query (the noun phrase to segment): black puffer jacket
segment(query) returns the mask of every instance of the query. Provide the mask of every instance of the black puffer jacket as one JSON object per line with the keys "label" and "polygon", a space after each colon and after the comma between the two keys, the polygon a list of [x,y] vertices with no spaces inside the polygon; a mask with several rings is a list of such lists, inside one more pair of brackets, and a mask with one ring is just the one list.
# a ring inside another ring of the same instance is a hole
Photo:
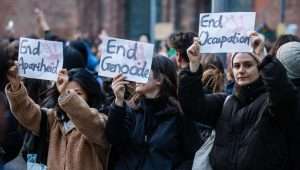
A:
{"label": "black puffer jacket", "polygon": [[261,69],[261,78],[249,85],[236,89],[236,93],[225,101],[226,95],[222,94],[204,95],[201,84],[202,68],[199,68],[198,72],[192,73],[188,71],[184,72],[180,75],[180,79],[179,98],[185,114],[203,123],[205,123],[216,128],[216,136],[213,148],[210,157],[211,164],[214,170],[288,170],[288,147],[286,135],[289,114],[295,111],[297,104],[297,94],[293,85],[288,81],[285,70],[279,61],[270,57],[266,57],[263,62]]}
{"label": "black puffer jacket", "polygon": [[106,128],[107,139],[112,144],[113,152],[113,160],[110,161],[111,165],[109,166],[114,170],[173,170],[181,163],[182,157],[181,130],[180,125],[181,118],[179,110],[175,105],[170,103],[168,99],[143,99],[140,104],[140,109],[136,110],[133,110],[125,105],[125,107],[119,107],[113,104],[110,113]]}

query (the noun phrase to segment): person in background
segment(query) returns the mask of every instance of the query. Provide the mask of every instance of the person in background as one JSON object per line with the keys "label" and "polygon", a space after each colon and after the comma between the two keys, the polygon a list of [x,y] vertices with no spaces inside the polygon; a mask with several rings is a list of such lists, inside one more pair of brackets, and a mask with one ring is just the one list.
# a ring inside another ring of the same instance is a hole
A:
{"label": "person in background", "polygon": [[203,57],[201,62],[203,65],[203,75],[202,80],[203,86],[207,94],[212,93],[224,92],[225,77],[224,76],[224,68],[222,62],[216,55],[212,54],[209,54],[204,57]]}
{"label": "person in background", "polygon": [[8,44],[0,46],[0,169],[4,167],[1,167],[6,163],[12,160],[17,157],[19,153],[23,143],[23,139],[24,135],[17,121],[13,116],[10,110],[6,95],[5,94],[4,90],[5,88],[5,84],[9,82],[6,76],[7,73],[9,68],[12,64],[8,56],[8,51],[7,46]]}
{"label": "person in background", "polygon": [[[194,156],[196,152],[202,145],[208,137],[211,131],[211,127],[195,121],[189,117],[189,113],[184,112],[183,121],[183,127],[184,135],[183,139],[184,151],[184,161],[179,169],[191,169],[192,167]],[[188,69],[189,65],[189,60],[187,50],[193,43],[195,37],[197,37],[197,34],[192,32],[177,32],[179,33],[174,33],[170,35],[169,40],[170,46],[176,50],[176,61],[178,72],[178,76],[183,71]],[[201,83],[202,79],[198,82]],[[208,79],[211,76],[207,76]],[[181,86],[179,81],[179,87]]]}
{"label": "person in background", "polygon": [[286,43],[295,41],[300,42],[300,40],[297,36],[288,34],[284,34],[286,35],[282,35],[279,37],[277,39],[270,50],[269,54],[273,56],[275,56],[277,54],[277,50],[283,45]]}
{"label": "person in background", "polygon": [[283,44],[277,51],[277,56],[276,54],[277,59],[281,62],[287,71],[287,75],[288,77],[293,83],[297,88],[298,92],[298,110],[295,112],[290,113],[289,120],[291,123],[288,124],[287,135],[288,133],[288,137],[289,159],[290,161],[288,170],[296,170],[300,169],[300,159],[299,155],[300,151],[300,137],[299,133],[300,129],[300,42],[298,41],[293,41]]}
{"label": "person in background", "polygon": [[150,38],[149,34],[145,33],[143,33],[138,36],[138,41],[140,42],[149,43],[150,42]]}
{"label": "person in background", "polygon": [[196,35],[198,34],[191,32],[177,32],[179,33],[174,33],[170,35],[169,40],[170,46],[176,50],[176,61],[178,69],[183,69],[188,67],[189,60],[186,50],[187,52],[188,47],[193,43],[193,38],[198,36]]}

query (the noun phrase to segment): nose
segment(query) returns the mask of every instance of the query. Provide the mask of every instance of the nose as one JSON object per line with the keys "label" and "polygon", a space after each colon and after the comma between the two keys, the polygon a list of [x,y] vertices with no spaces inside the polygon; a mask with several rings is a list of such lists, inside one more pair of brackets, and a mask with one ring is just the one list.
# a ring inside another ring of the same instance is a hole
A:
{"label": "nose", "polygon": [[240,74],[246,73],[245,72],[245,67],[242,65],[241,65],[238,71]]}

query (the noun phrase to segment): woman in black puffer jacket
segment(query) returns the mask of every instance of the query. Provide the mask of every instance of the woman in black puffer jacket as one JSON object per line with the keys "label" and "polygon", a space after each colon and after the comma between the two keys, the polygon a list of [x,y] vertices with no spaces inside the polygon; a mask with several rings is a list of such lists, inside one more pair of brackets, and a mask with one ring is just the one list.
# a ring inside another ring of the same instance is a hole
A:
{"label": "woman in black puffer jacket", "polygon": [[216,128],[216,136],[213,148],[210,154],[210,162],[214,170],[287,170],[289,165],[288,150],[288,145],[286,140],[287,126],[289,123],[289,113],[294,112],[297,106],[297,95],[296,90],[287,78],[285,69],[277,59],[271,56],[264,57],[262,63],[255,53],[237,53],[233,55],[232,62],[232,66],[236,85],[234,95],[226,98],[226,95],[222,94],[205,95],[201,84],[202,70],[200,62],[199,44],[196,40],[188,50],[190,61],[190,69],[181,73],[180,78],[179,97],[183,110],[185,114],[198,121]]}

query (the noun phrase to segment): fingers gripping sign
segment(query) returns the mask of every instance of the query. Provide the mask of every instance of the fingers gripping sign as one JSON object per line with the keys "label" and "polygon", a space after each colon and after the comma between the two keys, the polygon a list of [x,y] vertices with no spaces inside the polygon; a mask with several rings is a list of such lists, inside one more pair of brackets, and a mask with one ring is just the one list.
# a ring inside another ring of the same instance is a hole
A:
{"label": "fingers gripping sign", "polygon": [[187,53],[190,61],[190,68],[191,72],[196,72],[198,70],[200,63],[201,59],[200,48],[199,40],[198,38],[194,38],[194,41],[192,45],[187,49]]}
{"label": "fingers gripping sign", "polygon": [[112,84],[112,89],[116,98],[115,100],[115,104],[118,106],[123,106],[124,99],[125,93],[125,86],[130,83],[124,79],[127,77],[123,76],[125,75],[119,74],[115,77],[114,78]]}
{"label": "fingers gripping sign", "polygon": [[249,34],[251,42],[252,49],[253,47],[253,52],[261,59],[266,55],[265,48],[264,36],[263,35],[256,32],[252,32]]}
{"label": "fingers gripping sign", "polygon": [[65,89],[69,79],[68,75],[68,71],[65,69],[63,69],[59,71],[58,77],[56,82],[56,86],[59,92],[62,93],[63,93]]}

